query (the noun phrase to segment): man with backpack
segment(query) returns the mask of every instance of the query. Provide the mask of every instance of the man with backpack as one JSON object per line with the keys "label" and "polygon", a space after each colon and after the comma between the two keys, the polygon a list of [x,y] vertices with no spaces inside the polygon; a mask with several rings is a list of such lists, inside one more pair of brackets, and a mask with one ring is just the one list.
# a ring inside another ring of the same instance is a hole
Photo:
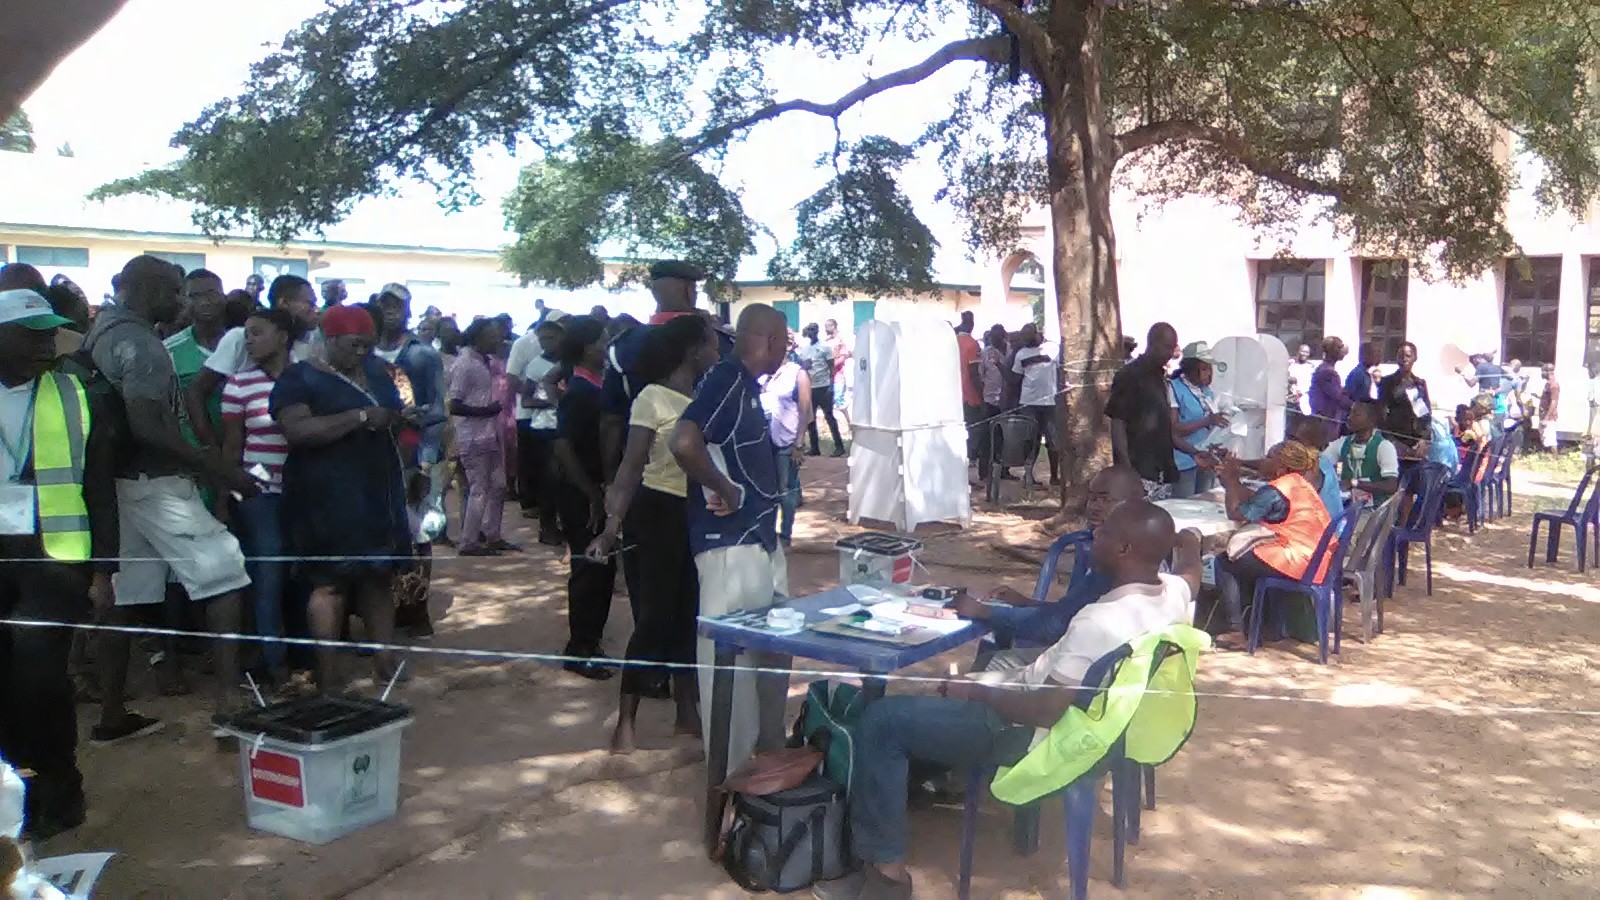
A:
{"label": "man with backpack", "polygon": [[[183,586],[192,600],[205,606],[208,627],[215,633],[237,633],[242,625],[241,591],[250,584],[239,543],[203,504],[196,478],[209,479],[225,492],[252,497],[259,491],[256,481],[236,465],[186,442],[178,421],[179,387],[174,365],[154,326],[174,320],[182,309],[182,278],[176,266],[146,254],[132,259],[113,281],[115,299],[97,318],[84,343],[95,367],[110,383],[122,403],[127,424],[126,447],[117,448],[116,494],[119,520],[119,566],[110,607],[97,610],[109,625],[130,625],[136,607],[162,604],[170,574]],[[106,744],[158,730],[160,721],[127,710],[123,700],[131,641],[127,633],[106,631],[98,649],[103,697],[101,722],[90,732],[93,743]],[[238,694],[237,645],[223,638],[214,643],[217,711],[230,711]]]}
{"label": "man with backpack", "polygon": [[[71,322],[53,312],[47,300],[33,289],[0,290],[0,618],[72,623],[84,620],[91,595],[108,596],[117,553],[117,515],[114,483],[115,449],[103,424],[111,421],[104,407],[77,376],[62,371],[56,352],[56,332]],[[68,670],[72,631],[68,627],[0,626],[0,756],[35,773],[26,796],[25,818],[28,837],[37,841],[82,824],[85,813],[84,793],[75,755],[77,736],[73,689]]]}

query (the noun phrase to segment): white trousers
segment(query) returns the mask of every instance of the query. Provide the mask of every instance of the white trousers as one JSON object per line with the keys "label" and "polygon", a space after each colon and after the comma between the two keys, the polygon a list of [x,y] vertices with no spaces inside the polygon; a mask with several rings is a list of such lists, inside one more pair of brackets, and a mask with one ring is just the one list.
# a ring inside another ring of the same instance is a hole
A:
{"label": "white trousers", "polygon": [[[695,557],[699,578],[699,609],[702,616],[716,616],[742,610],[765,608],[788,595],[787,563],[781,547],[770,554],[759,545],[740,545],[701,552]],[[734,672],[729,734],[728,772],[732,773],[755,752],[780,749],[786,737],[785,714],[789,681],[787,672],[757,676],[746,671]],[[697,642],[702,728],[709,758],[715,653],[713,641],[702,637]],[[739,665],[787,670],[792,667],[792,657],[751,651],[738,658]]]}

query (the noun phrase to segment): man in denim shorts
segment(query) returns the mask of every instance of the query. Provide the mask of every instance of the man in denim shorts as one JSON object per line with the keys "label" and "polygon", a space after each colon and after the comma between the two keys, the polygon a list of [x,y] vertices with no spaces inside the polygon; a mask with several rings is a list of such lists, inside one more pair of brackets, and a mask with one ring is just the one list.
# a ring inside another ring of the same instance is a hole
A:
{"label": "man in denim shorts", "polygon": [[[169,575],[184,587],[191,599],[205,604],[208,628],[217,633],[235,633],[242,627],[240,591],[250,584],[239,543],[203,504],[195,478],[206,478],[232,494],[253,495],[258,489],[252,477],[210,452],[193,447],[183,438],[178,419],[179,388],[173,363],[154,326],[175,319],[181,311],[181,277],[177,267],[149,255],[133,258],[114,280],[115,298],[99,315],[85,342],[95,364],[120,395],[126,412],[128,446],[121,448],[116,484],[120,531],[120,568],[113,580],[113,608],[100,611],[107,624],[125,625],[135,621],[134,608],[162,604]],[[105,632],[99,648],[103,696],[101,723],[90,732],[93,744],[106,744],[158,730],[160,721],[126,710],[123,699],[131,640],[127,633]],[[217,711],[231,711],[238,693],[237,644],[231,639],[214,642]]]}

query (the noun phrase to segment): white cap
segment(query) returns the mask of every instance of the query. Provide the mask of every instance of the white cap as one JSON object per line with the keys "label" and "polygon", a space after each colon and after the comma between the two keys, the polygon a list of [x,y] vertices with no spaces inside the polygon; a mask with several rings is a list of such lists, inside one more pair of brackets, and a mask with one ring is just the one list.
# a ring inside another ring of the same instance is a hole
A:
{"label": "white cap", "polygon": [[407,304],[411,302],[412,298],[409,289],[404,285],[397,283],[387,283],[378,292],[378,298],[388,295],[392,296]]}
{"label": "white cap", "polygon": [[0,325],[12,324],[35,330],[48,330],[72,324],[70,320],[56,314],[43,296],[37,292],[29,289],[13,289],[0,292]]}

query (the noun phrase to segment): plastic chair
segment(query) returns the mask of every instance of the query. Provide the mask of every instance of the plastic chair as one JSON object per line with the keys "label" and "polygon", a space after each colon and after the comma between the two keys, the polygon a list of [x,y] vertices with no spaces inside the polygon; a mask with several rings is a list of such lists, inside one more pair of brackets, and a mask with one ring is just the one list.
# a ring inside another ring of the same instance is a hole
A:
{"label": "plastic chair", "polygon": [[1386,596],[1393,596],[1394,584],[1405,585],[1408,572],[1409,548],[1411,543],[1422,543],[1425,554],[1426,580],[1426,594],[1432,596],[1431,536],[1439,520],[1449,478],[1444,466],[1435,462],[1413,468],[1403,479],[1401,494],[1416,497],[1406,520],[1393,528],[1385,555],[1385,584]]}
{"label": "plastic chair", "polygon": [[[1401,495],[1397,492],[1378,506],[1363,511],[1352,539],[1343,578],[1355,587],[1361,608],[1363,643],[1370,642],[1374,634],[1381,633],[1383,628],[1382,601],[1384,597],[1379,588],[1379,569],[1394,526]],[[1376,613],[1376,627],[1374,627],[1374,609]]]}
{"label": "plastic chair", "polygon": [[1487,447],[1470,449],[1462,459],[1461,468],[1446,484],[1446,497],[1460,495],[1469,527],[1469,534],[1474,534],[1484,520],[1485,483],[1490,460],[1494,452],[1494,445],[1492,441]]}
{"label": "plastic chair", "polygon": [[1584,573],[1587,563],[1587,548],[1592,528],[1596,562],[1600,566],[1600,489],[1588,492],[1598,467],[1591,466],[1585,473],[1566,508],[1541,510],[1534,513],[1531,527],[1527,566],[1532,568],[1541,523],[1548,523],[1546,562],[1552,564],[1556,562],[1560,544],[1560,532],[1563,525],[1571,526],[1575,530],[1578,573]]}
{"label": "plastic chair", "polygon": [[1057,574],[1060,557],[1069,547],[1074,549],[1074,561],[1071,579],[1076,581],[1087,573],[1090,560],[1088,548],[1092,541],[1092,531],[1080,530],[1061,535],[1053,541],[1047,551],[1032,593],[1035,602],[1047,602]]}
{"label": "plastic chair", "polygon": [[[1124,886],[1125,846],[1138,840],[1140,793],[1140,769],[1148,770],[1145,780],[1150,799],[1148,809],[1154,809],[1153,767],[1142,767],[1125,758],[1123,742],[1120,738],[1098,765],[1059,792],[1067,821],[1066,845],[1071,899],[1078,900],[1087,897],[1088,865],[1094,814],[1104,776],[1111,772],[1114,853],[1112,883],[1119,888]],[[985,784],[993,778],[993,767],[976,767],[969,772],[964,801],[958,895],[963,900],[970,896],[970,884],[978,814]],[[1097,695],[1111,683],[1117,666],[1131,654],[1131,648],[1126,644],[1093,663],[1086,673],[1073,704],[1087,711]],[[1038,817],[1046,798],[1018,809],[1013,844],[1018,854],[1029,855],[1038,848]],[[1152,673],[1169,654],[1179,650],[1165,643],[1156,652]]]}
{"label": "plastic chair", "polygon": [[1511,467],[1516,454],[1518,442],[1515,437],[1524,424],[1519,421],[1506,430],[1503,435],[1500,451],[1493,459],[1487,480],[1487,484],[1497,516],[1503,517],[1511,514],[1513,503],[1511,480]]}
{"label": "plastic chair", "polygon": [[[1012,413],[999,416],[990,422],[991,471],[986,495],[989,502],[998,503],[1000,499],[1000,475],[1004,469],[1014,466],[1023,466],[1027,464],[1027,450],[1039,440],[1038,422],[1033,418]],[[1031,481],[1031,469],[1028,477]]]}
{"label": "plastic chair", "polygon": [[[1308,595],[1313,602],[1318,628],[1320,662],[1326,664],[1329,656],[1328,637],[1330,623],[1335,636],[1333,651],[1336,655],[1340,650],[1344,562],[1352,543],[1352,534],[1360,519],[1361,503],[1352,502],[1332,520],[1320,539],[1303,576],[1297,579],[1275,576],[1265,576],[1257,579],[1249,615],[1249,652],[1253,654],[1260,647],[1260,635],[1266,598],[1272,590]],[[1327,570],[1320,582],[1315,577],[1326,557],[1328,564]]]}

